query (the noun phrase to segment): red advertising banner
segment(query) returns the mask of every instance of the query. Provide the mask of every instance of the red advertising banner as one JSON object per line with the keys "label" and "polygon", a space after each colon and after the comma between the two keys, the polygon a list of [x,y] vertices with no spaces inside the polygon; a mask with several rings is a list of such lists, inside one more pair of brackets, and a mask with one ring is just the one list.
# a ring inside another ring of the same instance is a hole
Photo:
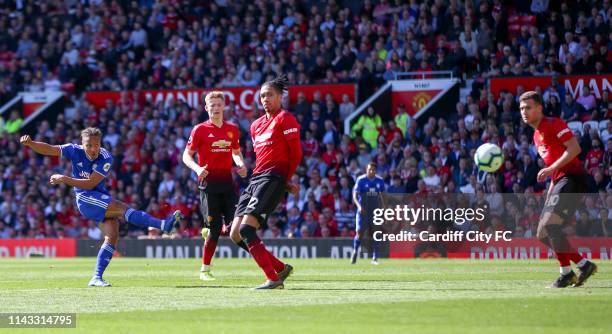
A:
{"label": "red advertising banner", "polygon": [[[478,260],[532,259],[542,259],[553,258],[553,252],[535,238],[517,238],[510,241],[472,242],[390,242],[389,253],[390,258],[430,258],[434,257],[467,258]],[[574,238],[569,241],[577,251],[589,258],[607,260],[612,259],[612,238]]]}
{"label": "red advertising banner", "polygon": [[[590,75],[558,76],[558,83],[565,88],[565,92],[571,92],[575,99],[580,96],[583,88],[588,86],[597,99],[600,99],[603,91],[607,90],[612,93],[612,74],[608,75]],[[523,86],[527,92],[529,90],[534,90],[539,86],[543,91],[551,85],[551,76],[543,76],[541,77],[520,77],[494,78],[490,79],[490,90],[497,98],[502,90],[516,94],[516,90],[519,85]]]}
{"label": "red advertising banner", "polygon": [[[243,110],[252,110],[255,101],[261,106],[259,100],[259,91],[258,87],[239,87],[235,88],[203,89],[159,90],[151,90],[128,92],[123,93],[132,95],[137,94],[138,101],[143,102],[149,99],[156,103],[160,102],[167,104],[174,100],[183,101],[192,107],[197,108],[201,103],[201,98],[202,94],[213,90],[218,90],[223,91],[226,95],[226,104],[233,100]],[[290,86],[288,91],[291,104],[296,103],[299,92],[304,93],[307,100],[311,102],[316,92],[320,93],[323,101],[326,94],[331,93],[335,101],[339,103],[342,99],[343,95],[347,94],[353,103],[356,99],[356,86],[353,84],[331,84],[327,85],[312,85]],[[104,107],[107,100],[111,100],[116,103],[120,99],[122,92],[88,92],[85,99],[97,109]]]}
{"label": "red advertising banner", "polygon": [[76,257],[76,239],[0,239],[0,257],[27,257],[31,254],[39,254],[45,257]]}

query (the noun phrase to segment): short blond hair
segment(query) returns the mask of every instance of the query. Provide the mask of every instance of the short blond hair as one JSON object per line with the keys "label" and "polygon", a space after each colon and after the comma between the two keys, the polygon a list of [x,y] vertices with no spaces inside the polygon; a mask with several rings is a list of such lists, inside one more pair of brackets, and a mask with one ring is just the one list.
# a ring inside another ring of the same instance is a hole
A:
{"label": "short blond hair", "polygon": [[81,131],[81,137],[100,137],[101,139],[102,134],[101,130],[98,128],[93,127],[89,127]]}
{"label": "short blond hair", "polygon": [[205,95],[204,102],[207,103],[212,99],[218,98],[222,99],[225,104],[225,96],[223,92],[219,91],[212,91]]}

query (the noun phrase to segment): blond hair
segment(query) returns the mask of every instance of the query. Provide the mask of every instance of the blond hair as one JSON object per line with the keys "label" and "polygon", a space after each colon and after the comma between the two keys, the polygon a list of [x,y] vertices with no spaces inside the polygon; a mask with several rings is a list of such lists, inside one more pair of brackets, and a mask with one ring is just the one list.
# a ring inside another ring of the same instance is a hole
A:
{"label": "blond hair", "polygon": [[101,130],[98,128],[93,127],[89,127],[81,131],[81,137],[100,137],[101,139],[102,134]]}
{"label": "blond hair", "polygon": [[207,94],[206,95],[204,99],[205,103],[207,103],[212,99],[219,98],[223,100],[224,103],[225,101],[225,96],[223,92],[219,91],[212,91]]}

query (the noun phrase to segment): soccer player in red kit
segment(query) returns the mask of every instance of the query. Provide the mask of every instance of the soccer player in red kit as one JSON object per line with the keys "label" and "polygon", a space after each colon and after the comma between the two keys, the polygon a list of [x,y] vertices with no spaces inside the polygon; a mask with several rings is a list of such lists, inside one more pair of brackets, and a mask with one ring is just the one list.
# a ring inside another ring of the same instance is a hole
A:
{"label": "soccer player in red kit", "polygon": [[284,289],[284,281],[292,272],[293,267],[280,261],[266,249],[262,241],[258,238],[256,231],[263,226],[269,214],[273,212],[287,191],[295,194],[299,193],[299,185],[288,183],[302,159],[302,153],[300,139],[300,127],[295,117],[287,111],[281,108],[281,99],[288,85],[286,76],[282,75],[275,79],[264,83],[260,90],[260,97],[265,113],[251,124],[250,132],[256,157],[256,162],[252,177],[247,187],[240,197],[230,235],[235,242],[242,240],[246,241],[250,253],[258,265],[265,273],[267,281],[255,289]]}
{"label": "soccer player in red kit", "polygon": [[[228,224],[233,220],[237,196],[234,186],[231,173],[233,160],[238,167],[237,174],[245,178],[247,173],[239,143],[240,132],[237,126],[229,122],[224,121],[223,115],[225,106],[224,92],[214,91],[205,95],[205,109],[208,113],[209,120],[195,126],[191,132],[186,148],[183,154],[183,163],[198,175],[200,195],[200,206],[202,215],[205,221],[205,226],[203,230],[205,238],[201,268],[200,279],[207,281],[215,279],[211,271],[211,263],[223,225],[224,221]],[[238,245],[249,252],[243,240]],[[196,152],[198,156],[198,163],[195,162],[193,156]]]}
{"label": "soccer player in red kit", "polygon": [[[521,116],[524,122],[535,129],[533,139],[539,155],[544,161],[547,167],[540,170],[537,176],[538,182],[544,182],[549,175],[552,179],[537,230],[537,237],[554,251],[559,262],[561,275],[551,286],[551,288],[563,288],[571,285],[575,287],[583,285],[589,277],[597,271],[597,266],[592,262],[582,257],[576,250],[572,248],[562,228],[565,223],[569,222],[579,202],[570,194],[586,192],[586,181],[588,176],[578,157],[581,149],[577,140],[565,122],[558,118],[544,117],[542,96],[538,93],[533,91],[529,91],[522,94],[519,99]],[[570,261],[575,263],[579,271],[579,275],[575,274],[571,267]]]}

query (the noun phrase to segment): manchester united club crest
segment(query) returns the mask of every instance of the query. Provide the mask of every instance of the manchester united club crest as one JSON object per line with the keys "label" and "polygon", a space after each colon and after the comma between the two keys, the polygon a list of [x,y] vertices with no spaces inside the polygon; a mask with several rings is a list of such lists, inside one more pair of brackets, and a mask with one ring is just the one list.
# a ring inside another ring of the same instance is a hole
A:
{"label": "manchester united club crest", "polygon": [[234,136],[232,132],[227,132],[227,135],[229,139],[232,139],[233,137]]}
{"label": "manchester united club crest", "polygon": [[430,94],[423,92],[419,92],[421,93],[416,94],[413,98],[412,106],[415,112],[417,112],[423,108],[432,98]]}

